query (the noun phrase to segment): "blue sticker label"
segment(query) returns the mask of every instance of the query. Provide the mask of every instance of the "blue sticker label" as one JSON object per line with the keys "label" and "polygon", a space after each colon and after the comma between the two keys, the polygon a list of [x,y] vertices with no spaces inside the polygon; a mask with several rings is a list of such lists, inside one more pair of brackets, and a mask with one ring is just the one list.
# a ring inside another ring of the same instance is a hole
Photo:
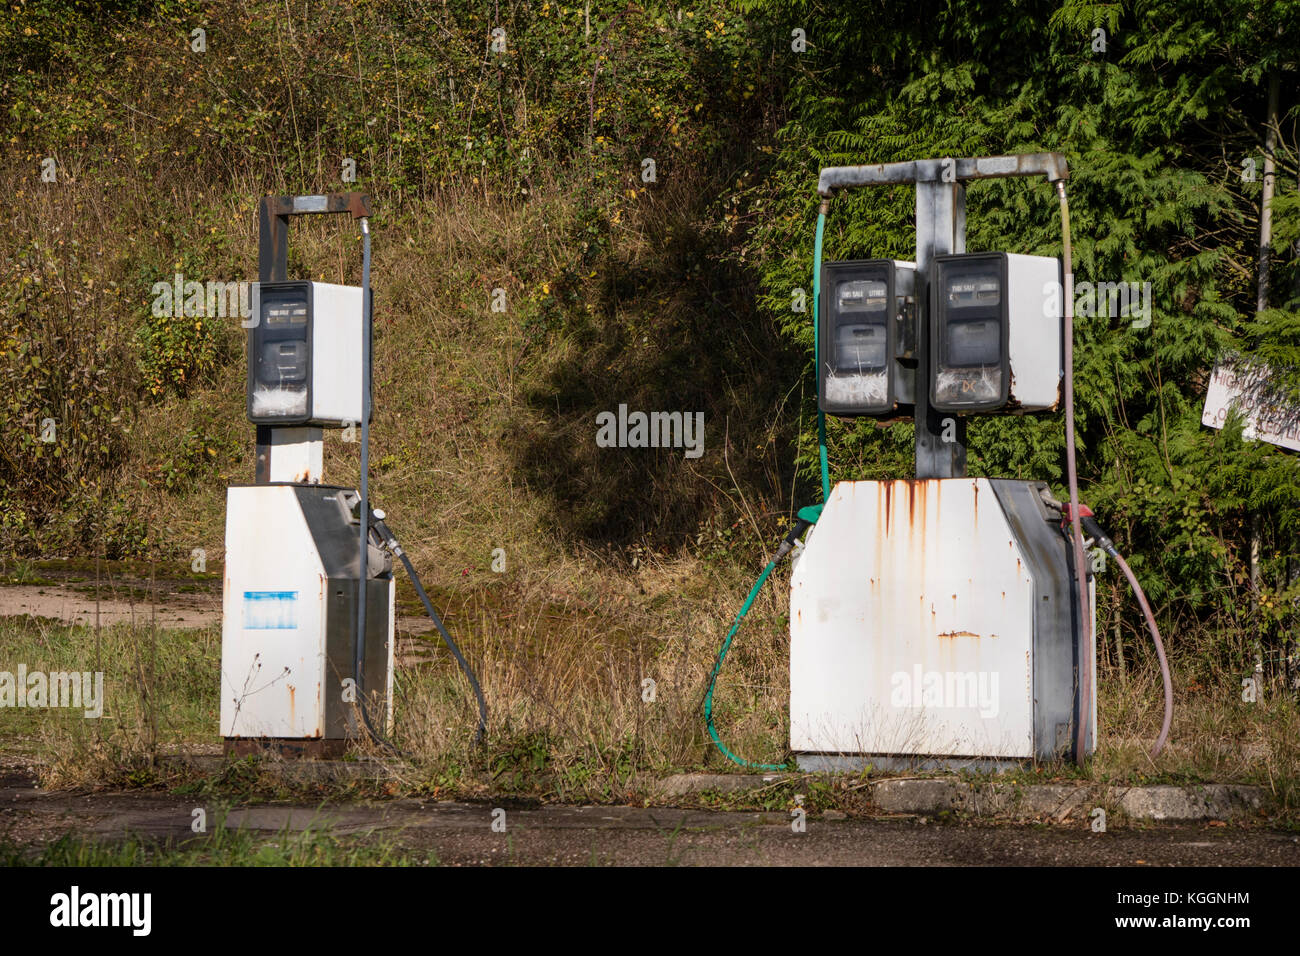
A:
{"label": "blue sticker label", "polygon": [[295,629],[297,625],[297,611],[298,591],[245,591],[243,595],[243,625],[245,629]]}

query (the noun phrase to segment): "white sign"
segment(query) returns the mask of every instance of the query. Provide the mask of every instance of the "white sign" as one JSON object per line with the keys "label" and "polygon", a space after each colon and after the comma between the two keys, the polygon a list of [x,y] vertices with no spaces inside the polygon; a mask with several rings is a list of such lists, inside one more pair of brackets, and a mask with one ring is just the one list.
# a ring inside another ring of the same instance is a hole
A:
{"label": "white sign", "polygon": [[[1222,365],[1215,368],[1209,384],[1202,420],[1203,425],[1222,429],[1231,408],[1240,408],[1244,420],[1243,437],[1250,441],[1258,439],[1293,450],[1300,451],[1300,408],[1276,403],[1262,404],[1259,397],[1250,395],[1251,389],[1244,376],[1235,369]],[[1267,376],[1267,370],[1263,370],[1261,374]]]}

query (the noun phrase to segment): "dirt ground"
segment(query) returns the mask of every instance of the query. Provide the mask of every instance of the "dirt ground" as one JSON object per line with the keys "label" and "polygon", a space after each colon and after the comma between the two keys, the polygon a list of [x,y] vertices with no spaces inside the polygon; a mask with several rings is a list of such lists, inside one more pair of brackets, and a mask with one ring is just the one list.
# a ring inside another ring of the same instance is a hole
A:
{"label": "dirt ground", "polygon": [[[65,625],[102,626],[124,623],[136,626],[172,629],[193,629],[220,625],[222,611],[220,591],[189,593],[175,591],[170,586],[175,582],[160,582],[159,600],[131,600],[131,589],[111,590],[105,587],[97,597],[90,585],[45,584],[0,586],[0,617],[14,616],[44,619]],[[398,615],[398,659],[419,661],[428,650],[419,642],[412,642],[403,638],[434,632],[434,626],[425,616]]]}
{"label": "dirt ground", "polygon": [[65,625],[106,626],[119,623],[166,628],[201,628],[220,621],[221,614],[220,599],[209,595],[169,595],[165,604],[156,604],[112,598],[107,589],[98,600],[84,589],[55,585],[11,585],[0,588],[0,616],[28,616],[53,620]]}

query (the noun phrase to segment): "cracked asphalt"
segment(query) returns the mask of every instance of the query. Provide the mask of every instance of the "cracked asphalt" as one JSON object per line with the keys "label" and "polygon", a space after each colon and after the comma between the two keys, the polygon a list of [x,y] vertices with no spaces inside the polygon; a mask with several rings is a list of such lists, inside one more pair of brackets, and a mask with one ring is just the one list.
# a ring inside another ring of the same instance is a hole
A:
{"label": "cracked asphalt", "polygon": [[133,835],[146,840],[205,840],[190,829],[193,809],[205,808],[210,824],[225,811],[227,826],[271,835],[314,828],[327,829],[340,839],[387,840],[414,855],[445,865],[470,866],[532,865],[943,866],[1292,866],[1300,864],[1300,834],[1267,828],[1196,824],[1129,826],[1094,834],[1085,822],[1063,826],[953,822],[856,817],[829,820],[810,813],[803,832],[795,832],[787,811],[749,812],[615,806],[547,806],[519,809],[492,804],[404,800],[319,807],[300,804],[262,804],[222,807],[197,798],[136,792],[86,794],[39,791],[31,780],[9,777],[0,784],[0,839],[33,848],[68,832],[109,842]]}

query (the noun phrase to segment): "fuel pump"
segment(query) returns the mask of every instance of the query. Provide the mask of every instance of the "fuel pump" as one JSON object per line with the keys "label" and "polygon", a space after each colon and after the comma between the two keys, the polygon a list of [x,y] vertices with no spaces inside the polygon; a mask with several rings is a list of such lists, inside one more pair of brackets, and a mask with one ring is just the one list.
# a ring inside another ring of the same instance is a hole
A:
{"label": "fuel pump", "polygon": [[[260,204],[259,283],[255,286],[247,338],[247,414],[257,433],[256,483],[228,488],[223,606],[220,723],[228,754],[274,749],[286,755],[337,756],[364,734],[391,749],[384,735],[392,728],[395,633],[393,556],[402,561],[428,613],[472,685],[479,707],[478,740],[486,729],[486,704],[478,681],[426,595],[413,567],[385,522],[385,513],[370,508],[368,475],[371,384],[370,204],[362,193],[266,198]],[[363,243],[361,287],[287,279],[287,235],[291,216],[348,212],[360,225]],[[360,427],[360,490],[322,482],[323,428]]]}
{"label": "fuel pump", "polygon": [[[1084,522],[1098,547],[1119,556],[1078,498],[1073,429],[1072,277],[1064,158],[1056,153],[824,168],[814,256],[815,365],[819,380],[818,432],[823,502],[799,512],[799,521],[763,571],[732,624],[710,677],[705,703],[706,728],[723,754],[743,766],[780,769],[738,758],[723,744],[714,726],[713,695],[727,652],[758,591],[801,534],[809,533],[790,581],[790,752],[801,770],[998,767],[1064,758],[1082,763],[1096,747],[1095,592],[1085,554]],[[1061,200],[1063,259],[998,252],[968,253],[965,248],[965,183],[975,179],[1033,175],[1054,183]],[[1065,401],[1069,503],[1057,501],[1044,482],[965,477],[965,415],[1054,411]],[[916,262],[822,263],[822,235],[831,197],[846,189],[905,183],[916,186]],[[830,483],[824,416],[915,419],[916,479]],[[1172,714],[1172,687],[1159,631],[1135,576],[1119,559],[1147,621],[1162,669],[1166,713],[1152,756],[1164,746]]]}

